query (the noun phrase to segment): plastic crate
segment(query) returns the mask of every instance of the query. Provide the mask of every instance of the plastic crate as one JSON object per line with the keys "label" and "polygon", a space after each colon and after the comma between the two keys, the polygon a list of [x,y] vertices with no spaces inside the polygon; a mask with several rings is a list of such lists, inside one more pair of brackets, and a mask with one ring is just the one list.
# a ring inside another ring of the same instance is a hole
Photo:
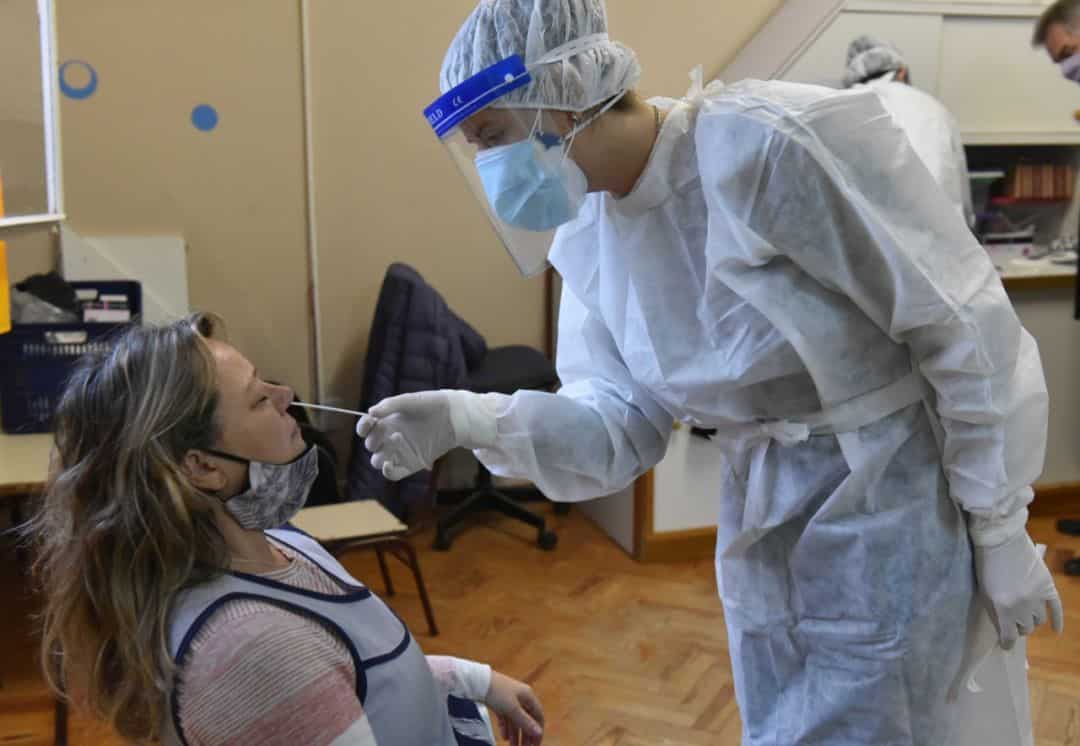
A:
{"label": "plastic crate", "polygon": [[[15,324],[7,334],[0,335],[0,427],[8,434],[39,433],[52,431],[54,413],[74,363],[85,353],[107,349],[111,340],[127,323],[70,323],[66,324]],[[123,294],[127,296],[134,324],[141,316],[141,285],[133,281],[82,281],[70,283],[77,289],[95,289],[102,294]]]}

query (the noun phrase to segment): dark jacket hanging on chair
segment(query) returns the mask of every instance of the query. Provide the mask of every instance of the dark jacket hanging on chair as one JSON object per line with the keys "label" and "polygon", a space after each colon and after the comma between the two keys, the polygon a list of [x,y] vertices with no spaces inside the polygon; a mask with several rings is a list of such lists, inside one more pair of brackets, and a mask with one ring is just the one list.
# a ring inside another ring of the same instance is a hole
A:
{"label": "dark jacket hanging on chair", "polygon": [[[369,338],[359,409],[365,411],[386,397],[419,391],[463,387],[469,369],[479,364],[487,353],[486,342],[476,331],[449,308],[440,294],[409,266],[396,263],[388,269],[380,293]],[[429,494],[429,472],[419,473],[393,486],[370,463],[370,455],[359,438],[354,435],[348,476],[347,493],[350,499],[377,499],[401,519],[406,519],[409,507]]]}

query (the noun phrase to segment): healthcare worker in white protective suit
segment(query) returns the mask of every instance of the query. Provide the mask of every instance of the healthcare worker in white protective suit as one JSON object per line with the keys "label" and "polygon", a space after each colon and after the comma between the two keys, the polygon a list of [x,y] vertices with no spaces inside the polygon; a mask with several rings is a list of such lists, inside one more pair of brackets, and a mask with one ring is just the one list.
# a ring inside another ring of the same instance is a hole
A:
{"label": "healthcare worker in white protective suit", "polygon": [[675,419],[720,431],[729,465],[719,493],[717,570],[746,744],[948,745],[954,723],[945,695],[964,653],[966,617],[977,587],[992,606],[1004,645],[1052,617],[1059,630],[1062,610],[1052,579],[1025,530],[1031,483],[1042,470],[1048,399],[1036,344],[1020,325],[994,269],[955,211],[940,206],[931,177],[874,93],[755,81],[693,88],[686,98],[643,101],[632,91],[641,71],[632,51],[608,38],[603,0],[483,0],[448,48],[441,75],[442,96],[426,110],[428,120],[486,206],[493,223],[523,272],[535,273],[549,260],[564,280],[559,333],[560,393],[522,391],[510,396],[444,390],[383,400],[357,425],[376,467],[393,480],[425,468],[453,447],[469,447],[495,474],[530,478],[553,500],[575,501],[618,492],[663,457]]}
{"label": "healthcare worker in white protective suit", "polygon": [[900,51],[894,46],[864,34],[849,45],[843,83],[845,87],[865,86],[873,90],[907,135],[913,148],[953,206],[972,228],[976,224],[966,156],[956,120],[937,99],[913,86],[910,71]]}

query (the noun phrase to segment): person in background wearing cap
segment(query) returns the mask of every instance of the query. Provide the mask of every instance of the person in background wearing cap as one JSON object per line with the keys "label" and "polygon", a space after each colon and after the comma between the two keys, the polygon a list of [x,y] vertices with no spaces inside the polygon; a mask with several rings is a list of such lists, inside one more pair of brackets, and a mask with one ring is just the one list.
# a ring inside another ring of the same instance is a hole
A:
{"label": "person in background wearing cap", "polygon": [[508,395],[436,390],[394,397],[377,404],[357,426],[376,468],[393,480],[427,467],[453,447],[468,447],[494,474],[529,478],[552,500],[576,501],[617,493],[663,459],[675,420],[715,429],[726,471],[719,491],[717,574],[746,746],[949,744],[956,723],[945,693],[960,670],[976,589],[991,609],[1004,647],[1052,616],[1061,629],[1061,605],[1051,576],[1025,529],[1031,483],[1041,472],[1046,438],[1047,394],[1036,342],[1020,325],[992,264],[872,89],[836,91],[781,82],[704,83],[698,70],[685,97],[644,99],[634,90],[642,72],[633,51],[609,38],[603,0],[483,0],[466,20],[445,55],[438,99],[424,112],[521,270],[532,276],[551,263],[563,278],[557,363],[563,388],[556,394],[525,390]]}
{"label": "person in background wearing cap", "polygon": [[962,215],[969,227],[975,227],[975,216],[965,151],[955,119],[937,99],[913,86],[910,71],[900,51],[890,44],[865,35],[854,40],[849,46],[843,84],[845,88],[865,86],[871,89],[880,97],[885,108],[905,132],[913,148],[955,209]]}

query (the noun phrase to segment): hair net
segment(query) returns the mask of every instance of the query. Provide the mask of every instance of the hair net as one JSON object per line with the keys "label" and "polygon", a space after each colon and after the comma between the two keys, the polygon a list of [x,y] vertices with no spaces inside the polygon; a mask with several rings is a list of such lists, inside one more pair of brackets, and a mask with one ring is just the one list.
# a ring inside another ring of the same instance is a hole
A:
{"label": "hair net", "polygon": [[542,108],[578,112],[587,110],[633,87],[640,78],[640,68],[634,51],[607,38],[607,17],[603,0],[481,0],[459,31],[446,54],[440,76],[440,89],[445,93],[475,74],[516,53],[522,57],[533,79],[530,84],[512,91],[491,105],[504,108]]}
{"label": "hair net", "polygon": [[842,84],[848,88],[869,78],[893,71],[897,71],[907,65],[898,48],[871,36],[865,35],[857,38],[850,44],[847,54],[847,64]]}

